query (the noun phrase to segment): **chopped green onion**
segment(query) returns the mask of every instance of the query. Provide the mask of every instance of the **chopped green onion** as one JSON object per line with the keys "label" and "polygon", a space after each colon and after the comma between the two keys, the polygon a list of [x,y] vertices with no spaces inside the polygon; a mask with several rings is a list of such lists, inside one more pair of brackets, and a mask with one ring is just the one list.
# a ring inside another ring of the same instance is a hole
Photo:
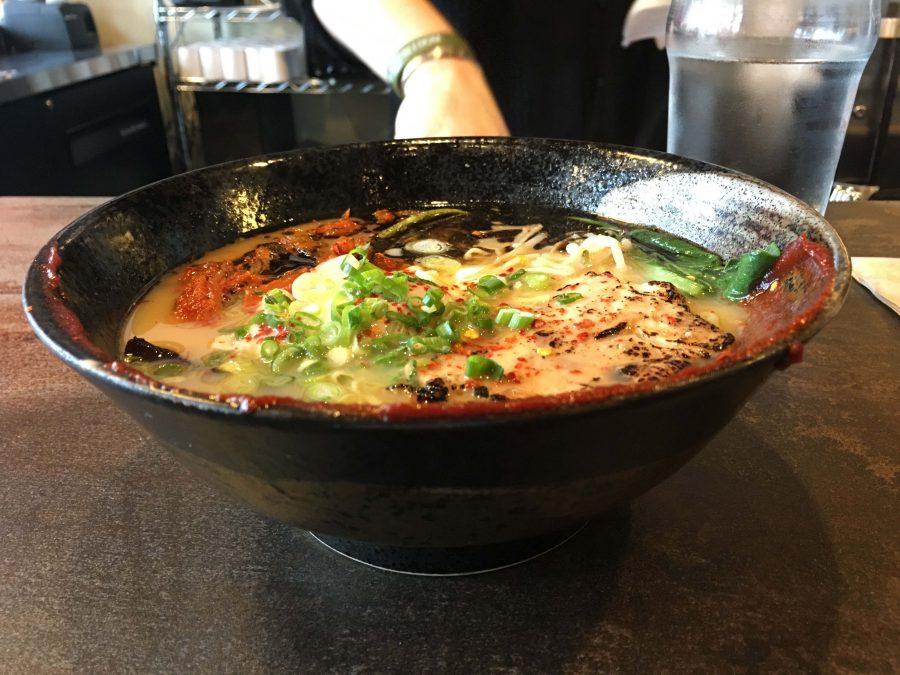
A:
{"label": "chopped green onion", "polygon": [[386,277],[384,271],[376,267],[372,267],[359,271],[360,278],[363,282],[363,286],[371,289],[375,289],[383,282]]}
{"label": "chopped green onion", "polygon": [[527,272],[520,277],[520,281],[529,288],[533,290],[545,290],[551,286],[551,278],[549,274],[538,272]]}
{"label": "chopped green onion", "polygon": [[520,278],[526,273],[526,269],[518,269],[510,274],[506,279],[510,282],[514,282]]}
{"label": "chopped green onion", "polygon": [[320,331],[320,337],[323,344],[329,347],[338,346],[346,346],[345,343],[349,343],[349,336],[346,332],[342,321],[332,321],[325,324]]}
{"label": "chopped green onion", "polygon": [[489,317],[477,317],[472,323],[472,325],[482,331],[489,331],[493,329],[494,325],[494,321]]}
{"label": "chopped green onion", "polygon": [[554,299],[561,305],[567,305],[572,303],[583,298],[583,294],[576,292],[567,292],[554,296]]}
{"label": "chopped green onion", "polygon": [[362,310],[360,306],[347,306],[342,309],[341,316],[341,325],[344,336],[349,338],[352,332],[360,328],[362,321]]}
{"label": "chopped green onion", "polygon": [[496,324],[502,326],[508,326],[510,321],[516,314],[518,310],[508,307],[502,307],[497,313],[495,320]]}
{"label": "chopped green onion", "polygon": [[443,291],[438,287],[432,287],[426,291],[422,299],[422,304],[425,306],[436,306],[440,305],[442,309],[444,307],[440,301],[443,296]]}
{"label": "chopped green onion", "polygon": [[488,358],[481,355],[473,355],[468,357],[464,373],[467,378],[478,379],[498,379],[503,376],[504,370],[500,364]]}
{"label": "chopped green onion", "polygon": [[423,338],[417,337],[410,337],[407,342],[407,347],[410,353],[415,356],[424,354],[429,351],[428,347],[423,343]]}
{"label": "chopped green onion", "polygon": [[158,378],[164,378],[176,376],[182,374],[187,368],[187,364],[180,362],[169,362],[156,365],[152,368],[152,376]]}
{"label": "chopped green onion", "polygon": [[368,315],[373,320],[384,317],[389,307],[388,302],[382,298],[366,298],[361,305],[362,311],[363,313]]}
{"label": "chopped green onion", "polygon": [[292,317],[295,323],[306,328],[317,328],[321,326],[322,322],[321,318],[318,316],[309,312],[304,311],[300,311],[293,314]]}
{"label": "chopped green onion", "polygon": [[389,319],[403,324],[410,327],[417,328],[418,326],[418,321],[413,317],[402,314],[396,311],[388,311],[385,316]]}
{"label": "chopped green onion", "polygon": [[490,296],[496,295],[498,293],[506,287],[506,283],[501,279],[495,275],[488,275],[481,277],[477,283],[477,287],[482,290]]}
{"label": "chopped green onion", "polygon": [[331,316],[332,320],[340,320],[342,310],[345,306],[353,304],[354,300],[348,293],[341,291],[334,295],[331,300]]}
{"label": "chopped green onion", "polygon": [[306,354],[312,357],[318,357],[322,355],[327,351],[322,339],[319,335],[310,335],[302,341],[301,346]]}
{"label": "chopped green onion", "polygon": [[277,374],[284,374],[289,370],[297,365],[302,358],[302,353],[297,347],[289,346],[280,351],[271,363],[272,370]]}
{"label": "chopped green onion", "polygon": [[449,320],[443,322],[436,327],[435,331],[439,336],[444,337],[453,342],[459,342],[459,334]]}
{"label": "chopped green onion", "polygon": [[408,353],[406,347],[401,347],[385,353],[375,358],[374,361],[377,365],[388,366],[399,366],[405,364],[408,359]]}
{"label": "chopped green onion", "polygon": [[272,387],[279,387],[284,386],[293,382],[294,378],[286,375],[278,375],[270,377],[264,378],[261,383],[265,386]]}
{"label": "chopped green onion", "polygon": [[317,360],[309,363],[299,370],[298,374],[305,379],[308,379],[322,375],[328,372],[329,368],[328,364],[323,360]]}
{"label": "chopped green onion", "polygon": [[205,355],[202,360],[204,365],[208,368],[216,368],[226,361],[231,357],[232,353],[231,351],[217,350]]}
{"label": "chopped green onion", "polygon": [[344,256],[340,263],[340,270],[346,275],[351,275],[360,268],[365,258],[365,253],[360,254],[354,250]]}
{"label": "chopped green onion", "polygon": [[400,333],[390,333],[374,338],[367,343],[369,348],[378,352],[386,352],[400,347],[409,337]]}
{"label": "chopped green onion", "polygon": [[281,349],[279,343],[273,338],[266,338],[260,345],[260,357],[263,362],[269,363],[273,361]]}
{"label": "chopped green onion", "polygon": [[266,305],[288,305],[291,301],[290,297],[283,289],[275,289],[265,293],[263,300]]}
{"label": "chopped green onion", "polygon": [[430,352],[444,354],[449,353],[451,349],[451,341],[445,337],[437,336],[425,337],[419,338],[420,341]]}
{"label": "chopped green onion", "polygon": [[495,318],[496,324],[515,330],[527,328],[531,326],[535,318],[533,313],[523,311],[508,307],[503,307],[498,312]]}
{"label": "chopped green onion", "polygon": [[341,396],[344,392],[343,388],[336,384],[329,382],[319,382],[310,385],[304,390],[304,395],[308,400],[320,402],[329,401]]}
{"label": "chopped green onion", "polygon": [[401,272],[394,272],[390,277],[384,278],[382,290],[380,294],[390,300],[400,301],[405,299],[408,294],[408,286],[409,276]]}
{"label": "chopped green onion", "polygon": [[533,323],[535,318],[533,313],[517,311],[515,315],[509,320],[508,327],[513,330],[519,330],[529,328]]}

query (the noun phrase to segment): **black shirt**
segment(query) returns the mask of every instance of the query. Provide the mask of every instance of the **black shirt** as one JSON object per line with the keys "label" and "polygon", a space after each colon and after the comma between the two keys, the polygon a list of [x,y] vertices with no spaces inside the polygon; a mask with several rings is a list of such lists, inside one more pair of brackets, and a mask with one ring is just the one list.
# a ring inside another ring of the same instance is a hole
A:
{"label": "black shirt", "polygon": [[[632,0],[433,0],[435,5],[473,46],[513,135],[593,140],[664,149],[667,85],[666,56],[649,41],[624,49],[620,45],[623,22]],[[306,27],[311,70],[318,76],[357,75],[364,66],[326,35],[311,10],[311,0],[285,0]]]}

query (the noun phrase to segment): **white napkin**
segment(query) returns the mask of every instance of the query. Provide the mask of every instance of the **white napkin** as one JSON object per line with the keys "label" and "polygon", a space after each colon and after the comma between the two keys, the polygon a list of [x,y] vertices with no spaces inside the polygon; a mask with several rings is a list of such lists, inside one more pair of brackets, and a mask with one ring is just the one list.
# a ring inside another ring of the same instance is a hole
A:
{"label": "white napkin", "polygon": [[852,274],[855,280],[867,288],[880,300],[900,315],[900,258],[860,257],[852,257]]}
{"label": "white napkin", "polygon": [[654,39],[658,49],[663,49],[665,45],[666,24],[671,0],[635,0],[632,5],[625,20],[622,37],[622,46],[626,47],[635,42],[647,39]]}

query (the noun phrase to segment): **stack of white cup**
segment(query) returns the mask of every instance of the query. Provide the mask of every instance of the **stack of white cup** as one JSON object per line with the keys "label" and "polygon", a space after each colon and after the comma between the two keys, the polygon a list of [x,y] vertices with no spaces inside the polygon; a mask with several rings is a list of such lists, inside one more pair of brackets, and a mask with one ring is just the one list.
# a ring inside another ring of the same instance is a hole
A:
{"label": "stack of white cup", "polygon": [[258,38],[235,38],[208,42],[200,42],[178,47],[176,53],[180,78],[188,81],[274,83],[307,78],[302,40],[281,40]]}

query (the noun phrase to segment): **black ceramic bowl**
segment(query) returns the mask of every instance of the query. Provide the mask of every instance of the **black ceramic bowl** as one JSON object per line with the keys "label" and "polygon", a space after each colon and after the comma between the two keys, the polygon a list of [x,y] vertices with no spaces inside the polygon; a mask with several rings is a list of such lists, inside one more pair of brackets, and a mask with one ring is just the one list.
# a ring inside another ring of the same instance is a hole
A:
{"label": "black ceramic bowl", "polygon": [[[462,139],[377,143],[284,154],[208,168],[166,180],[111,201],[69,224],[37,257],[25,281],[24,300],[33,329],[56,355],[94,384],[199,474],[263,513],[324,535],[394,547],[393,553],[440,546],[459,551],[536,537],[541,547],[550,541],[544,534],[570,531],[587,519],[635,497],[674,472],[726,424],[754,389],[839,309],[848,286],[850,262],[839,238],[819,215],[795,199],[758,181],[715,167],[663,154],[592,144],[534,139]],[[109,367],[124,318],[146,287],[167,270],[251,231],[337,214],[345,209],[405,208],[446,203],[492,205],[508,210],[575,209],[666,229],[730,257],[775,240],[783,247],[802,234],[819,243],[818,269],[801,260],[755,321],[756,334],[731,361],[662,385],[596,392],[477,411],[440,408],[381,411],[278,406],[253,410],[187,393],[157,389]],[[338,546],[356,552],[357,544],[344,542]]]}

